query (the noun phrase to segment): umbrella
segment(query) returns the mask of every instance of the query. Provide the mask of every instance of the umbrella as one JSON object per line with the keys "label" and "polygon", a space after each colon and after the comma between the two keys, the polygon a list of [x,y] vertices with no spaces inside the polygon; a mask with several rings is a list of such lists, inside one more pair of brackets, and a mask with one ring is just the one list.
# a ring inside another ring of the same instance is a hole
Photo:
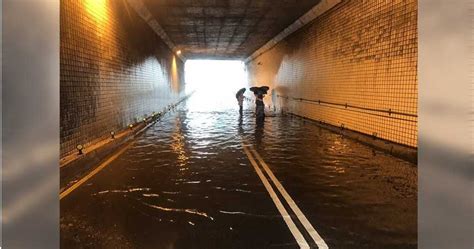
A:
{"label": "umbrella", "polygon": [[242,95],[243,95],[246,90],[246,88],[243,88],[239,90],[236,94],[236,98],[237,98]]}
{"label": "umbrella", "polygon": [[269,87],[267,86],[263,86],[261,87],[251,87],[250,90],[256,94],[267,94],[267,92],[269,89]]}
{"label": "umbrella", "polygon": [[261,89],[260,90],[265,94],[267,94],[267,92],[269,89],[269,87],[267,86],[263,86],[259,88]]}
{"label": "umbrella", "polygon": [[250,90],[255,93],[259,92],[259,87],[251,87]]}

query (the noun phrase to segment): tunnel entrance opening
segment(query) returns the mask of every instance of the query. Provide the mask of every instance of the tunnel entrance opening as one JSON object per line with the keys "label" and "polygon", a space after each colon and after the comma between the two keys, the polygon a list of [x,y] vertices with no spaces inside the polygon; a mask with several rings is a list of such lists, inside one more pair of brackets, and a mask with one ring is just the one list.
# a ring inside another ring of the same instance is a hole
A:
{"label": "tunnel entrance opening", "polygon": [[238,108],[235,96],[236,92],[240,89],[247,86],[248,80],[244,62],[238,60],[187,60],[185,64],[185,72],[186,94],[194,93],[192,98],[190,98],[188,108],[200,111],[216,111],[228,109]]}

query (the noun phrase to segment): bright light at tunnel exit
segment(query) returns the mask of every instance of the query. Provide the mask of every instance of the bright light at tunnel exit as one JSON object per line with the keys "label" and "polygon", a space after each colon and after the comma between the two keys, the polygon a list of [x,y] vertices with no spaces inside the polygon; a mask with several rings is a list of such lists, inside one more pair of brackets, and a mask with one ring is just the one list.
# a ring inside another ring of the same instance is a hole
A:
{"label": "bright light at tunnel exit", "polygon": [[[242,61],[232,60],[187,60],[185,66],[185,71],[186,93],[188,94],[194,91],[196,92],[190,100],[190,108],[196,108],[210,110],[219,110],[233,108],[238,108],[235,96],[236,92],[240,89],[248,86],[247,82],[248,80],[247,73],[245,70],[245,65]],[[250,94],[247,90],[246,95]]]}

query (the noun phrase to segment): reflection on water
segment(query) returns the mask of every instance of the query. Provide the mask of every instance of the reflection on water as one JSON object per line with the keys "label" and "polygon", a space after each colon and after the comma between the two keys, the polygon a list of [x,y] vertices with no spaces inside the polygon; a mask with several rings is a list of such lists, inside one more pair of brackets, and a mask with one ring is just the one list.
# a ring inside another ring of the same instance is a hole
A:
{"label": "reflection on water", "polygon": [[258,122],[256,121],[255,125],[255,129],[254,134],[256,147],[259,148],[261,144],[265,134],[264,133],[264,126],[265,122]]}
{"label": "reflection on water", "polygon": [[[382,153],[373,153],[370,148],[318,127],[313,124],[288,117],[267,117],[264,123],[256,125],[252,110],[247,109],[240,117],[236,101],[232,107],[223,105],[205,110],[201,107],[193,109],[195,103],[206,103],[206,99],[195,95],[174,113],[168,115],[138,138],[130,150],[91,181],[91,185],[83,188],[77,195],[88,205],[76,209],[74,195],[62,204],[62,245],[75,245],[68,239],[69,233],[87,237],[87,231],[101,235],[103,227],[118,225],[128,232],[120,235],[130,240],[131,245],[146,245],[152,248],[168,245],[172,248],[264,248],[277,244],[284,248],[294,248],[296,244],[242,150],[242,142],[253,144],[294,199],[331,248],[416,248],[417,231],[416,210],[417,175],[415,166]],[[82,223],[85,228],[77,232],[65,224]],[[144,236],[150,229],[161,233],[152,237]],[[98,209],[101,217],[109,217],[104,220],[97,217]],[[99,235],[96,241],[103,241]]]}
{"label": "reflection on water", "polygon": [[[200,187],[191,189],[187,188],[181,194],[181,198],[187,195],[194,208],[202,205],[196,199],[205,195],[214,203],[222,203],[227,197],[214,193],[212,189],[231,194],[232,199],[243,201],[256,193],[266,194],[260,185],[243,185],[255,181],[253,173],[241,149],[242,142],[254,144],[259,151],[288,189],[310,216],[316,214],[316,226],[336,238],[345,238],[340,242],[330,241],[342,248],[361,241],[372,246],[384,244],[387,249],[391,245],[404,244],[408,247],[416,245],[416,169],[413,165],[381,153],[374,154],[372,149],[308,123],[286,117],[268,117],[264,123],[256,123],[252,110],[247,109],[242,117],[238,113],[236,104],[234,109],[222,106],[216,110],[206,111],[191,111],[192,101],[178,112],[178,119],[168,125],[182,128],[185,150],[189,152],[189,172],[179,176],[182,180]],[[256,212],[237,204],[237,208],[217,210],[212,207],[202,208],[203,212],[213,214],[216,223],[222,222],[221,214],[245,215],[252,212],[256,217],[270,215]],[[149,136],[167,137],[166,133],[155,134],[149,132]],[[199,227],[203,223],[196,220],[195,225]],[[202,99],[197,96],[194,101]],[[147,138],[144,143],[151,142]],[[177,188],[183,191],[182,187]]]}
{"label": "reflection on water", "polygon": [[176,124],[175,129],[171,137],[172,138],[171,149],[178,155],[177,160],[178,165],[182,167],[186,166],[186,163],[189,158],[186,156],[186,152],[184,149],[184,136],[181,130],[181,122],[179,122],[179,117],[176,117]]}
{"label": "reflection on water", "polygon": [[162,211],[171,212],[181,212],[196,215],[211,219],[212,221],[213,219],[213,218],[203,212],[200,212],[194,209],[187,209],[171,208],[163,207],[155,205],[150,204],[145,202],[142,202],[143,205]]}

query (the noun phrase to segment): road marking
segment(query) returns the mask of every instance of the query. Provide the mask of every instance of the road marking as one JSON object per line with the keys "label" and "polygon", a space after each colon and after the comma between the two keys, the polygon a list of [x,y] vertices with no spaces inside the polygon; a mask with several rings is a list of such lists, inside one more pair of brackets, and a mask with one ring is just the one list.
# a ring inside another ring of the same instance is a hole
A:
{"label": "road marking", "polygon": [[99,165],[99,166],[77,182],[69,188],[60,193],[60,200],[67,196],[68,195],[84,183],[91,178],[100,171],[107,166],[113,161],[126,151],[133,143],[134,142],[131,142],[105,161]]}
{"label": "road marking", "polygon": [[302,224],[313,240],[317,245],[319,249],[328,249],[328,246],[322,238],[308,220],[291,197],[287,192],[283,186],[275,176],[269,167],[254,148],[250,146],[250,150],[255,156],[260,163],[267,174],[273,182],[290,207],[296,215],[298,219]]}
{"label": "road marking", "polygon": [[244,151],[248,157],[257,174],[261,180],[277,208],[284,220],[301,249],[302,248],[310,248],[308,244],[301,233],[298,229],[288,213],[279,199],[277,195],[263,173],[258,166],[254,158],[245,146],[243,146]]}

